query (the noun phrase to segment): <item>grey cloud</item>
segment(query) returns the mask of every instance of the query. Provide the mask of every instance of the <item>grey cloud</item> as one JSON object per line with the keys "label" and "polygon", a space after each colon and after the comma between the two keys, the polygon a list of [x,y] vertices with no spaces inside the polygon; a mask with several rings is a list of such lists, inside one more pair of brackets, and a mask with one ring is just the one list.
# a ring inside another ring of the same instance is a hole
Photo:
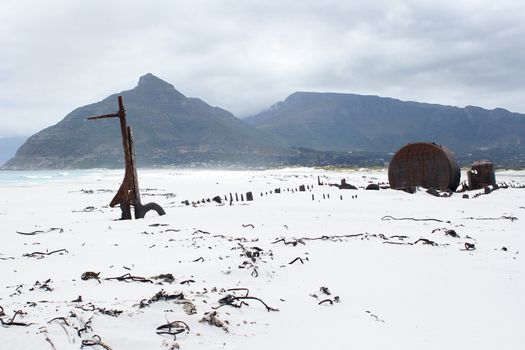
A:
{"label": "grey cloud", "polygon": [[514,1],[370,1],[232,1],[102,1],[76,2],[61,0],[38,2],[23,0],[6,0],[0,15],[0,87],[0,134],[30,133],[56,122],[75,107],[102,99],[108,94],[134,87],[140,74],[151,72],[170,82],[185,95],[199,97],[211,104],[225,108],[240,116],[258,112],[297,90],[353,92],[456,105],[479,105],[489,108],[499,107],[525,112],[524,88],[525,64],[522,59],[525,53],[525,5]]}

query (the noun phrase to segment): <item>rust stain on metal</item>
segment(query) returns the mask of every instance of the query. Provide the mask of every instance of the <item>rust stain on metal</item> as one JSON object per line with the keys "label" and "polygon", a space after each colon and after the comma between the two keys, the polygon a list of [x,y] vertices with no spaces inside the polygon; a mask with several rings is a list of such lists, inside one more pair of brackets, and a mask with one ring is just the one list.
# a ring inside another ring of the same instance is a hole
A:
{"label": "rust stain on metal", "polygon": [[123,103],[123,99],[119,95],[118,100],[119,109],[117,113],[86,118],[92,120],[112,118],[119,118],[124,151],[125,165],[125,173],[123,181],[117,193],[110,203],[111,208],[119,204],[122,212],[121,220],[126,220],[131,219],[131,205],[134,209],[135,219],[143,218],[149,210],[154,210],[160,215],[165,215],[165,212],[161,206],[156,203],[150,203],[143,205],[141,202],[136,167],[132,132],[126,121],[126,114]]}
{"label": "rust stain on metal", "polygon": [[481,160],[473,163],[471,169],[467,172],[468,182],[468,189],[472,190],[484,188],[491,185],[493,186],[496,185],[496,181],[494,168],[493,163],[487,160]]}
{"label": "rust stain on metal", "polygon": [[456,160],[452,152],[445,147],[432,143],[412,143],[406,145],[396,152],[391,161],[389,167],[388,175],[391,188],[407,190],[419,186],[426,188],[432,188],[444,191],[454,191],[458,187],[460,180],[460,169]]}

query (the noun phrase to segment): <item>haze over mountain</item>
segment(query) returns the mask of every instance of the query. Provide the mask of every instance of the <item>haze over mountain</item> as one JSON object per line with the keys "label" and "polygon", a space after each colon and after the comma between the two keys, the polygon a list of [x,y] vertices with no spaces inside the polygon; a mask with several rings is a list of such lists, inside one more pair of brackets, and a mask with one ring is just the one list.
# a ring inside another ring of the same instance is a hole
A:
{"label": "haze over mountain", "polygon": [[28,136],[13,136],[9,137],[0,137],[0,166],[6,161],[15,155],[17,150],[26,140]]}
{"label": "haze over mountain", "polygon": [[4,167],[9,169],[72,168],[105,167],[117,167],[123,165],[123,154],[119,122],[114,119],[87,121],[86,117],[117,112],[117,95],[123,96],[128,123],[133,129],[137,162],[139,165],[154,166],[213,162],[216,166],[224,163],[267,164],[288,154],[289,150],[267,135],[248,125],[223,109],[211,106],[197,98],[188,98],[179,92],[170,84],[149,73],[140,78],[139,83],[134,89],[110,96],[102,101],[76,109],[55,125],[47,128],[30,137],[24,145],[17,151],[16,156],[7,162]]}
{"label": "haze over mountain", "polygon": [[256,115],[243,120],[262,130],[274,134],[287,142],[291,146],[301,146],[320,150],[347,151],[394,152],[406,143],[420,141],[430,141],[445,145],[461,156],[469,153],[492,152],[525,152],[525,115],[511,112],[501,109],[488,110],[478,107],[468,106],[463,108],[433,104],[400,101],[396,99],[352,94],[330,93],[295,92],[283,101]]}
{"label": "haze over mountain", "polygon": [[134,89],[112,95],[99,102],[75,109],[60,122],[33,135],[20,147],[15,156],[4,165],[4,169],[83,168],[96,167],[123,167],[123,154],[119,122],[113,119],[87,121],[86,117],[117,112],[117,95],[123,96],[129,124],[133,129],[137,162],[139,166],[204,166],[347,165],[383,165],[397,149],[407,143],[421,141],[435,142],[446,146],[454,152],[461,164],[467,165],[473,160],[487,158],[499,165],[512,166],[525,166],[525,115],[501,109],[490,110],[469,106],[464,108],[413,102],[406,102],[391,98],[335,93],[296,92],[283,101],[254,116],[240,120],[224,109],[210,106],[198,98],[187,98],[168,83],[150,74],[145,74]]}

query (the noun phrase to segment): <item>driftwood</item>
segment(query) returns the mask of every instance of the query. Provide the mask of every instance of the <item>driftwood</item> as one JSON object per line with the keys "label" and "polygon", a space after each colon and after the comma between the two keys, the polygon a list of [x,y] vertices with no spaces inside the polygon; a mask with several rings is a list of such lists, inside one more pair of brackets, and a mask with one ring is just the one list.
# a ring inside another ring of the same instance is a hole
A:
{"label": "driftwood", "polygon": [[173,283],[175,280],[173,274],[169,273],[165,274],[161,274],[150,277],[151,279],[155,280],[159,280],[162,282],[169,283]]}
{"label": "driftwood", "polygon": [[323,287],[325,286],[321,287],[320,288],[320,292],[326,295],[331,295],[331,293],[328,288],[329,287]]}
{"label": "driftwood", "polygon": [[77,332],[78,337],[80,338],[82,337],[82,333],[86,333],[89,331],[93,331],[93,330],[91,326],[93,316],[92,316],[87,320],[89,321],[84,322],[73,312],[71,311],[69,316],[75,318],[79,321],[80,327],[77,327],[73,325],[72,326]]}
{"label": "driftwood", "polygon": [[232,288],[225,290],[228,291],[245,291],[246,293],[245,297],[246,296],[248,296],[250,292],[248,288]]}
{"label": "driftwood", "polygon": [[65,249],[58,249],[60,250],[56,250],[49,252],[35,252],[29,253],[22,255],[25,257],[39,257],[48,256],[57,253],[63,253],[61,252],[70,253]]}
{"label": "driftwood", "polygon": [[286,241],[285,238],[282,238],[278,239],[273,242],[271,242],[271,244],[275,244],[281,242],[282,242],[286,245],[291,245],[295,246],[299,243],[304,244],[302,245],[306,244],[300,239],[296,239],[291,241]]}
{"label": "driftwood", "polygon": [[28,290],[31,291],[35,291],[33,290],[37,287],[40,289],[47,291],[51,291],[55,290],[48,284],[52,282],[51,279],[48,279],[42,282],[38,281],[36,281],[33,286],[33,287]]}
{"label": "driftwood", "polygon": [[66,318],[64,317],[56,317],[52,319],[47,322],[48,324],[56,321],[61,321],[66,325],[70,327],[72,327],[68,322]]}
{"label": "driftwood", "polygon": [[38,230],[30,232],[28,232],[16,231],[16,233],[23,235],[35,235],[41,233],[48,233],[54,231],[59,231],[59,233],[63,233],[65,229],[61,228],[51,228],[47,230]]}
{"label": "driftwood", "polygon": [[75,307],[84,311],[97,311],[103,314],[108,315],[113,317],[117,317],[121,315],[123,312],[122,310],[110,309],[103,308],[99,307],[96,306],[91,303],[87,303],[89,304],[77,306]]}
{"label": "driftwood", "polygon": [[438,246],[438,243],[435,242],[431,240],[424,238],[420,238],[411,244],[415,245],[420,242],[422,242],[424,244],[434,246]]}
{"label": "driftwood", "polygon": [[464,219],[473,220],[504,220],[504,219],[512,221],[512,222],[518,220],[518,218],[514,216],[507,216],[503,215],[499,217],[467,217]]}
{"label": "driftwood", "polygon": [[187,280],[181,281],[180,284],[185,284],[190,285],[190,283],[195,283],[195,280],[191,279],[189,279]]}
{"label": "driftwood", "polygon": [[285,238],[280,238],[270,243],[274,244],[282,242],[286,245],[290,245],[295,246],[299,243],[305,245],[305,241],[314,241],[319,240],[328,241],[341,241],[345,238],[354,238],[364,236],[368,236],[368,233],[361,233],[357,234],[335,235],[325,235],[317,237],[304,237],[296,239],[290,241],[286,241]]}
{"label": "driftwood", "polygon": [[73,210],[71,211],[75,213],[79,213],[81,212],[86,213],[98,211],[98,212],[102,212],[104,211],[100,210],[93,206],[88,206],[81,210]]}
{"label": "driftwood", "polygon": [[[219,302],[221,306],[225,305],[229,305],[231,306],[240,308],[242,304],[243,305],[249,305],[246,303],[242,301],[244,300],[256,300],[263,304],[268,312],[273,311],[279,311],[278,309],[270,307],[263,301],[259,298],[250,296],[239,296],[241,297],[229,295],[219,300]],[[237,301],[241,301],[243,303],[237,305],[233,304],[233,303]]]}
{"label": "driftwood", "polygon": [[[13,326],[20,326],[27,327],[33,324],[34,323],[28,323],[15,321],[16,316],[24,314],[21,310],[17,310],[14,314],[12,318],[10,320],[4,321],[4,319],[0,317],[0,323],[4,326],[8,326],[6,327]],[[1,313],[3,314],[3,307]]]}
{"label": "driftwood", "polygon": [[176,340],[176,335],[185,332],[189,332],[190,328],[185,322],[181,321],[172,321],[174,322],[169,322],[160,326],[156,328],[156,333],[160,335],[172,335]]}
{"label": "driftwood", "polygon": [[99,278],[100,272],[96,273],[91,271],[86,271],[88,272],[84,272],[81,276],[81,279],[84,280],[96,279],[99,283],[101,283],[100,280],[100,276]]}
{"label": "driftwood", "polygon": [[416,245],[421,242],[422,243],[426,245],[437,246],[441,245],[431,240],[424,238],[420,238],[413,242],[406,242],[400,241],[402,242],[396,241],[389,241],[387,240],[383,241],[383,244],[387,244],[404,245]]}
{"label": "driftwood", "polygon": [[91,338],[93,339],[88,339],[82,340],[81,344],[81,350],[83,347],[92,346],[100,346],[107,350],[112,350],[112,348],[108,345],[104,343],[98,335],[95,335]]}
{"label": "driftwood", "polygon": [[139,276],[132,276],[132,275],[128,273],[121,276],[105,278],[105,280],[114,280],[123,281],[127,282],[131,280],[132,281],[147,283],[153,283],[153,281],[147,278]]}
{"label": "driftwood", "polygon": [[263,304],[268,312],[273,311],[280,311],[267,305],[264,301],[257,297],[249,296],[249,290],[246,288],[236,288],[234,289],[230,289],[230,291],[243,290],[247,291],[246,295],[242,296],[236,296],[232,294],[228,294],[222,298],[218,300],[219,306],[212,308],[217,309],[221,307],[226,305],[231,306],[236,308],[240,308],[244,305],[249,305],[243,300],[256,300]]}
{"label": "driftwood", "polygon": [[245,256],[250,259],[251,259],[252,262],[255,262],[257,258],[259,258],[263,253],[263,249],[256,246],[249,248],[244,247],[240,242],[238,242],[238,246],[243,250],[243,252],[240,256]]}
{"label": "driftwood", "polygon": [[363,236],[368,234],[362,233],[358,233],[360,234],[355,234],[337,235],[333,235],[327,236],[329,235],[322,235],[324,236],[309,238],[311,237],[305,237],[301,238],[301,240],[306,241],[325,240],[337,241],[341,241],[344,238],[353,238]]}
{"label": "driftwood", "polygon": [[209,234],[207,235],[211,234],[210,232],[199,229],[195,231],[194,230],[193,235],[198,234]]}
{"label": "driftwood", "polygon": [[165,229],[167,230],[160,231],[160,233],[169,232],[179,232],[182,230],[178,229]]}
{"label": "driftwood", "polygon": [[388,239],[397,238],[400,240],[402,240],[408,238],[408,236],[402,235],[393,235],[388,237],[390,238]]}
{"label": "driftwood", "polygon": [[[273,255],[272,250],[265,253],[263,249],[259,247],[255,246],[247,248],[243,246],[239,241],[238,244],[239,248],[235,247],[231,250],[238,249],[242,249],[241,257],[245,257],[250,260],[244,260],[242,264],[238,266],[240,269],[244,269],[253,268],[252,273],[251,271],[251,276],[257,278],[259,275],[257,268],[259,267],[256,264],[258,260],[264,255],[271,256]],[[240,239],[234,239],[239,240]]]}
{"label": "driftwood", "polygon": [[[224,239],[230,242],[234,241],[245,242],[258,242],[260,238],[256,238],[248,239],[247,238],[242,236],[240,237],[227,236],[222,234],[217,234],[212,236],[214,238],[219,238]],[[199,236],[201,237],[196,237],[199,238],[203,238],[203,236]]]}
{"label": "driftwood", "polygon": [[448,236],[456,238],[460,238],[460,237],[455,230],[446,230],[445,232],[445,236]]}
{"label": "driftwood", "polygon": [[463,250],[469,250],[467,251],[475,250],[476,248],[474,243],[470,243],[466,242],[464,243],[465,249]]}
{"label": "driftwood", "polygon": [[84,194],[93,194],[95,191],[101,193],[110,193],[115,191],[107,189],[102,189],[94,190],[90,189],[84,190],[86,189],[81,189],[80,192]]}
{"label": "driftwood", "polygon": [[151,305],[153,303],[160,301],[178,300],[183,301],[185,300],[185,297],[183,293],[169,294],[164,291],[164,290],[160,290],[162,291],[157,292],[154,296],[149,299],[145,299],[141,300],[139,304],[139,308],[144,308]]}
{"label": "driftwood", "polygon": [[[338,303],[340,302],[340,298],[339,296],[335,296],[332,298],[326,298],[318,302],[318,305],[321,305],[325,303],[329,303],[331,305],[335,304],[333,303]],[[326,296],[331,296],[332,294],[328,288],[329,287],[322,286],[319,290],[321,294],[328,295]],[[315,294],[311,294],[311,296],[317,299],[319,297]]]}
{"label": "driftwood", "polygon": [[10,297],[12,297],[16,295],[21,295],[22,292],[21,291],[24,285],[22,283],[21,285],[9,286],[5,287],[8,288],[15,288],[15,292],[10,295]]}
{"label": "driftwood", "polygon": [[385,321],[381,319],[376,315],[371,313],[371,312],[367,310],[366,313],[367,313],[373,318],[377,321],[380,322],[385,323]]}
{"label": "driftwood", "polygon": [[301,257],[297,257],[290,262],[287,264],[291,264],[290,265],[295,263],[296,261],[300,261],[302,265],[303,263],[304,265],[304,262],[302,258]]}
{"label": "driftwood", "polygon": [[412,243],[395,241],[384,241],[383,244],[387,244],[402,245],[412,245]]}
{"label": "driftwood", "polygon": [[75,307],[84,311],[95,311],[96,309],[96,308],[93,304],[89,303],[86,305],[77,306]]}
{"label": "driftwood", "polygon": [[103,314],[106,315],[114,317],[116,317],[120,316],[123,312],[122,310],[112,309],[108,309],[104,308],[96,307],[96,311],[98,311]]}
{"label": "driftwood", "polygon": [[398,218],[388,215],[381,217],[381,220],[403,220],[422,221],[432,221],[448,223],[450,224],[452,222],[433,218],[416,218],[408,217]]}
{"label": "driftwood", "polygon": [[216,310],[211,312],[206,312],[204,316],[201,320],[198,321],[201,323],[205,323],[216,327],[221,328],[227,333],[229,332],[228,327],[227,328],[228,321],[223,321],[218,318],[218,314]]}

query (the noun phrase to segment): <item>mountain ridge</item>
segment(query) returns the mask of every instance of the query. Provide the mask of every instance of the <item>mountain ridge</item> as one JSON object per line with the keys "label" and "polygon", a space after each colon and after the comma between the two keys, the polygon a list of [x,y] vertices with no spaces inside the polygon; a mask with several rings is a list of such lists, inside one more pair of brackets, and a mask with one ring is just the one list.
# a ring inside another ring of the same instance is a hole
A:
{"label": "mountain ridge", "polygon": [[223,166],[342,165],[376,166],[385,164],[396,150],[408,143],[422,141],[440,143],[454,151],[461,164],[467,164],[473,160],[487,158],[508,166],[525,166],[525,115],[498,108],[490,110],[474,106],[459,107],[412,101],[404,101],[389,97],[341,93],[297,91],[258,114],[241,120],[222,108],[209,105],[198,97],[187,97],[165,81],[149,73],[140,77],[135,87],[109,96],[100,101],[74,109],[59,122],[33,135],[19,148],[14,157],[5,163],[3,169],[87,168],[94,167],[118,168],[123,166],[123,153],[118,122],[110,120],[86,121],[87,117],[117,112],[117,96],[123,96],[129,124],[133,129],[137,166]]}
{"label": "mountain ridge", "polygon": [[77,108],[64,117],[60,122],[33,135],[20,147],[15,156],[5,164],[4,168],[9,169],[116,167],[122,166],[123,158],[118,121],[110,120],[86,121],[86,117],[112,113],[117,110],[117,96],[123,96],[128,123],[133,128],[138,165],[151,166],[213,162],[214,163],[243,161],[248,163],[269,162],[280,159],[290,151],[268,136],[243,122],[224,109],[210,106],[199,98],[187,98],[170,84],[149,73],[140,78],[135,88],[111,95],[100,101]]}
{"label": "mountain ridge", "polygon": [[432,141],[446,145],[458,153],[467,153],[484,149],[517,147],[521,150],[524,144],[525,126],[525,115],[508,111],[502,108],[489,110],[474,106],[460,107],[401,100],[388,97],[339,93],[295,92],[282,101],[275,104],[265,111],[244,119],[249,124],[273,134],[287,141],[289,146],[300,146],[322,150],[349,151],[393,152],[406,143],[418,141]]}

